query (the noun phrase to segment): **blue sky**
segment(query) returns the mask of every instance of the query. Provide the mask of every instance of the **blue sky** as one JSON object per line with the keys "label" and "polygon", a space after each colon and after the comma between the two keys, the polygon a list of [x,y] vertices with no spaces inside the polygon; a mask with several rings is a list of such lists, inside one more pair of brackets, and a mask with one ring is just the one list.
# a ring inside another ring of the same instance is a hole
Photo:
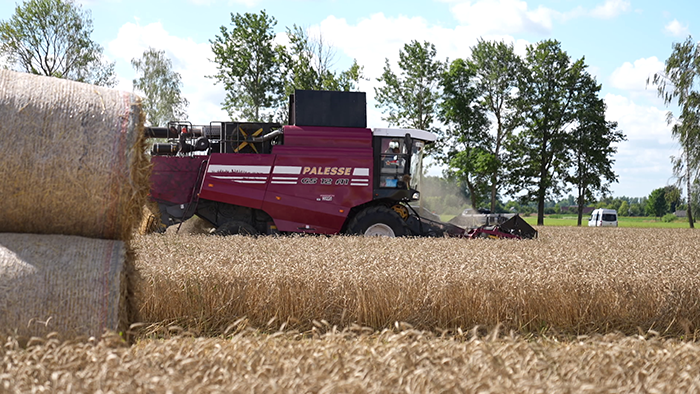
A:
{"label": "blue sky", "polygon": [[[263,9],[278,20],[277,31],[281,34],[294,24],[309,29],[311,36],[322,34],[324,41],[334,46],[336,67],[343,70],[356,58],[369,81],[362,81],[360,89],[367,92],[369,100],[368,123],[370,127],[385,127],[381,112],[373,107],[373,90],[386,58],[394,62],[404,44],[412,40],[429,41],[436,45],[439,59],[467,57],[478,38],[513,41],[517,52],[524,54],[526,45],[548,38],[557,39],[573,59],[584,57],[590,71],[603,86],[602,95],[608,106],[607,119],[617,122],[629,140],[619,144],[614,168],[620,181],[612,186],[614,196],[646,197],[654,189],[674,182],[670,157],[679,153],[665,120],[667,109],[652,90],[646,88],[646,77],[662,69],[673,43],[682,41],[700,25],[700,3],[694,1],[608,0],[575,1],[571,0],[437,0],[433,1],[243,0],[78,0],[83,7],[91,11],[94,25],[93,39],[102,45],[109,60],[116,62],[120,89],[130,90],[134,73],[129,60],[141,55],[149,46],[166,51],[184,82],[183,92],[190,102],[188,112],[191,122],[202,123],[228,118],[219,107],[225,95],[222,87],[204,76],[215,73],[209,42],[218,33],[221,26],[229,26],[231,13],[257,12]],[[0,20],[11,16],[18,1],[2,0],[0,4]]]}

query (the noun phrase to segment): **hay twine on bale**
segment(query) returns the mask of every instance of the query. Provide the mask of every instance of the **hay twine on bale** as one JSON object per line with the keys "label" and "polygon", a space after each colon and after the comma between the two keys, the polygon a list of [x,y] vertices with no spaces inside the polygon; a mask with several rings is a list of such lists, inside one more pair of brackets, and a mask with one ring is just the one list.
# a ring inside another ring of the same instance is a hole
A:
{"label": "hay twine on bale", "polygon": [[0,207],[0,232],[78,235],[84,237],[128,240],[140,219],[148,190],[149,163],[146,155],[143,128],[144,118],[139,97],[129,93],[61,79],[0,70],[0,131],[3,137],[0,147],[0,154],[2,158],[0,192],[4,202]]}
{"label": "hay twine on bale", "polygon": [[20,336],[43,336],[56,331],[63,337],[82,336],[101,336],[105,330],[122,331],[128,324],[126,295],[127,287],[126,278],[128,267],[132,264],[123,241],[103,240],[72,236],[0,233],[0,323],[0,332]]}

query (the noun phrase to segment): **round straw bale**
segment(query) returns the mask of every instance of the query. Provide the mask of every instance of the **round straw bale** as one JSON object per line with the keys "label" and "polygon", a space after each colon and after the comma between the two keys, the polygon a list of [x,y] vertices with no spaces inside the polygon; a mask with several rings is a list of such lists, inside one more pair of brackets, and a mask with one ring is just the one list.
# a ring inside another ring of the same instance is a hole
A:
{"label": "round straw bale", "polygon": [[128,240],[139,221],[148,190],[149,163],[146,155],[140,99],[133,94],[62,79],[0,70],[0,175],[0,196],[4,197],[0,209],[0,232],[78,235],[87,237]]}
{"label": "round straw bale", "polygon": [[51,332],[57,332],[63,337],[69,337],[86,335],[99,337],[105,330],[122,331],[128,324],[126,292],[127,288],[126,271],[130,263],[125,245],[123,241],[93,239],[75,236],[0,233],[0,332],[20,336],[44,336]]}

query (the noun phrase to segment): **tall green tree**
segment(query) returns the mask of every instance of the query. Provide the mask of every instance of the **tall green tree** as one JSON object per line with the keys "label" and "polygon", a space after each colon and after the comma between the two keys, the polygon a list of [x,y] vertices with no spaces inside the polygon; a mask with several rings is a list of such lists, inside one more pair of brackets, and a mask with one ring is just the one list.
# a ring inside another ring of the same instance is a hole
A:
{"label": "tall green tree", "polygon": [[350,91],[356,89],[362,76],[362,68],[355,59],[349,69],[338,73],[332,69],[335,55],[333,48],[324,41],[322,34],[315,37],[310,37],[307,31],[299,26],[294,25],[286,30],[290,43],[287,49],[286,55],[287,81],[285,90],[287,94],[293,93],[295,89],[310,90]]}
{"label": "tall green tree", "polygon": [[388,115],[382,119],[388,121],[390,125],[425,130],[430,130],[435,119],[439,97],[439,84],[444,67],[444,63],[436,59],[436,50],[434,45],[428,42],[420,43],[414,40],[404,46],[400,52],[398,65],[401,71],[398,75],[392,71],[389,62],[386,58],[382,76],[377,79],[382,86],[375,88],[376,100],[383,113]]}
{"label": "tall green tree", "polygon": [[489,186],[489,179],[495,164],[495,156],[489,149],[493,143],[493,139],[488,130],[489,123],[485,111],[479,104],[480,91],[475,82],[476,72],[475,65],[467,62],[462,59],[455,59],[444,74],[441,83],[443,94],[443,99],[439,106],[439,112],[440,120],[447,126],[438,132],[439,136],[435,153],[438,160],[447,166],[445,173],[447,178],[457,180],[461,186],[465,187],[473,207],[478,208],[485,199]]}
{"label": "tall green tree", "polygon": [[668,208],[667,213],[674,213],[678,208],[682,201],[681,196],[681,190],[677,186],[673,185],[669,185],[664,188],[664,198],[666,202]]}
{"label": "tall green tree", "polygon": [[576,125],[570,136],[568,151],[571,155],[572,170],[566,176],[566,180],[573,185],[577,192],[576,200],[578,216],[577,226],[581,226],[584,208],[587,202],[594,201],[596,193],[606,194],[610,192],[609,187],[610,183],[617,181],[617,176],[612,168],[614,163],[613,156],[617,151],[615,143],[625,140],[625,135],[617,129],[617,122],[606,122],[605,115],[606,105],[599,95],[601,87],[590,74],[584,71],[581,75],[575,101]]}
{"label": "tall green tree", "polygon": [[628,202],[627,201],[623,201],[620,206],[618,210],[618,212],[619,216],[623,216],[625,217],[630,215],[630,206]]}
{"label": "tall green tree", "polygon": [[220,26],[220,34],[210,41],[218,71],[213,77],[216,81],[222,83],[226,91],[226,97],[223,105],[232,119],[239,115],[249,121],[264,121],[272,118],[284,99],[283,55],[284,51],[283,47],[274,43],[276,19],[263,10],[259,13],[231,14],[231,30],[224,26]]}
{"label": "tall green tree", "polygon": [[492,131],[492,137],[488,139],[489,143],[485,148],[493,157],[490,178],[490,211],[495,211],[500,184],[501,173],[503,172],[503,148],[506,140],[510,138],[516,125],[515,118],[515,106],[513,100],[518,81],[518,72],[521,68],[521,59],[515,54],[513,45],[500,42],[479,40],[476,46],[472,47],[471,57],[469,61],[470,66],[475,72],[474,78],[476,89],[479,94],[479,100],[481,107],[493,118]]}
{"label": "tall green tree", "polygon": [[661,187],[663,188],[654,189],[649,196],[646,202],[645,207],[645,212],[647,216],[661,217],[666,214],[670,210],[668,200],[673,200],[673,195],[670,195],[667,200],[666,193],[675,193],[667,187]]}
{"label": "tall green tree", "polygon": [[180,74],[172,70],[172,61],[165,56],[165,52],[150,48],[145,51],[140,59],[132,59],[131,64],[138,73],[138,77],[132,81],[135,90],[143,93],[145,97],[143,103],[147,123],[153,126],[163,126],[174,120],[183,120],[187,118],[186,109],[189,103],[187,99],[182,96],[181,92],[182,82]]}
{"label": "tall green tree", "polygon": [[583,59],[572,62],[568,54],[561,49],[561,44],[555,40],[546,40],[528,47],[518,87],[519,95],[516,104],[522,129],[508,144],[508,150],[514,155],[510,160],[509,189],[512,194],[525,192],[524,199],[536,200],[538,212],[537,225],[544,225],[545,201],[559,195],[563,189],[565,177],[569,167],[567,151],[568,136],[567,129],[575,120],[575,99],[584,66]]}
{"label": "tall green tree", "polygon": [[649,82],[657,86],[657,92],[667,105],[677,103],[680,109],[680,116],[676,120],[670,110],[667,116],[668,123],[672,126],[672,134],[679,140],[682,150],[681,156],[677,158],[672,158],[674,165],[674,172],[680,184],[685,180],[688,197],[688,209],[687,214],[690,228],[694,228],[693,212],[691,197],[692,184],[697,180],[700,167],[700,92],[697,79],[700,75],[700,44],[696,44],[690,35],[683,43],[674,43],[672,53],[665,63],[665,68],[663,72],[655,74]]}
{"label": "tall green tree", "polygon": [[6,56],[13,69],[30,73],[68,79],[98,85],[111,87],[116,84],[114,64],[103,60],[103,48],[90,38],[93,31],[91,13],[72,0],[27,0],[21,5],[17,5],[14,14],[7,20],[0,22],[0,52]]}

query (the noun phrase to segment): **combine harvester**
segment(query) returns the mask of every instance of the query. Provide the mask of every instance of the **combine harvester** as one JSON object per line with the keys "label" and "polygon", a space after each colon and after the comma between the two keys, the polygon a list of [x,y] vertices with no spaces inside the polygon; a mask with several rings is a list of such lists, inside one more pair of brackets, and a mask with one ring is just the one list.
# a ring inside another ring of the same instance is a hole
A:
{"label": "combine harvester", "polygon": [[270,234],[279,233],[358,234],[370,236],[438,236],[477,237],[483,234],[506,238],[532,238],[538,233],[521,219],[470,232],[459,226],[422,217],[410,204],[420,199],[418,187],[425,145],[436,141],[436,135],[426,131],[409,129],[367,128],[365,92],[297,91],[289,100],[289,126],[272,123],[214,122],[196,127],[188,122],[176,122],[164,128],[153,127],[144,129],[148,137],[166,139],[168,143],[154,143],[152,151],[151,199],[158,204],[162,228],[185,221],[195,215],[211,223],[216,234]]}

